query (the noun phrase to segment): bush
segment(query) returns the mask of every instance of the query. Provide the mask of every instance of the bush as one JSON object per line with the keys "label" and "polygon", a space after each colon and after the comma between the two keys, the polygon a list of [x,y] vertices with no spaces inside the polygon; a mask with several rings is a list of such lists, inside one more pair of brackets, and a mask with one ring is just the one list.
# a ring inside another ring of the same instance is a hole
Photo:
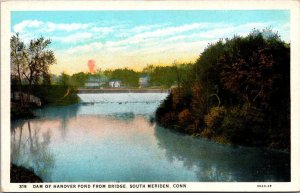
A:
{"label": "bush", "polygon": [[249,135],[250,133],[247,126],[246,118],[247,112],[243,108],[239,107],[233,107],[227,109],[227,113],[226,113],[222,122],[221,128],[225,137],[234,144],[238,144],[247,145],[249,142]]}
{"label": "bush", "polygon": [[211,129],[212,131],[216,133],[220,133],[221,132],[221,128],[222,122],[224,118],[225,113],[225,109],[222,105],[222,107],[212,107],[207,115],[205,115],[204,120],[205,123],[207,127],[207,129]]}
{"label": "bush", "polygon": [[213,138],[214,133],[212,129],[208,128],[207,128],[203,129],[203,130],[200,135],[202,137],[209,138],[209,140],[212,136]]}
{"label": "bush", "polygon": [[[156,116],[159,121],[161,114],[167,121],[172,121],[172,125],[177,125],[184,127],[184,131],[187,132],[194,130],[192,134],[205,136],[221,142],[228,141],[235,144],[251,146],[273,147],[279,149],[289,149],[290,145],[290,45],[281,40],[278,34],[267,29],[262,31],[254,30],[247,37],[236,36],[230,39],[221,40],[215,43],[208,45],[194,65],[193,76],[193,82],[184,83],[178,88],[172,91],[171,95],[158,110]],[[213,104],[223,105],[221,106],[209,108]],[[217,96],[213,98],[210,96]]]}
{"label": "bush", "polygon": [[190,113],[189,109],[185,109],[178,114],[178,118],[179,126],[184,127],[188,127],[189,124],[191,124],[191,111]]}

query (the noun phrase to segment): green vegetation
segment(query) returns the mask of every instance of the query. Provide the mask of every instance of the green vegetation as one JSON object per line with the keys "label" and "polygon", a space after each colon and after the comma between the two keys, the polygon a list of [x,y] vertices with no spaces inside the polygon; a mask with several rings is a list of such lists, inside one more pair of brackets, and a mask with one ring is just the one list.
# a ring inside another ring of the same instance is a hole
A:
{"label": "green vegetation", "polygon": [[187,64],[174,64],[171,66],[157,66],[149,65],[141,71],[137,71],[130,69],[126,68],[101,71],[99,68],[95,74],[81,72],[70,75],[63,73],[54,80],[52,77],[51,83],[55,85],[69,86],[74,87],[86,87],[85,84],[89,79],[96,79],[101,82],[101,86],[97,86],[102,88],[109,87],[108,82],[112,80],[120,80],[122,83],[122,87],[131,88],[136,88],[140,87],[139,82],[139,78],[143,76],[148,76],[149,78],[148,87],[161,88],[169,88],[173,86],[177,86],[185,83],[190,81],[190,76],[194,76],[189,72],[191,72],[193,65],[189,63]]}
{"label": "green vegetation", "polygon": [[51,77],[49,71],[49,67],[56,62],[54,52],[48,48],[51,43],[51,40],[42,38],[31,40],[27,46],[20,38],[18,34],[11,37],[11,77],[11,93],[12,97],[11,102],[11,118],[14,119],[34,116],[31,109],[37,106],[48,105],[65,105],[78,102],[78,98],[76,94],[76,89],[68,84],[66,80],[67,75],[62,78],[60,85],[55,85],[51,84]]}
{"label": "green vegetation", "polygon": [[190,81],[182,82],[182,85],[172,90],[171,94],[167,98],[156,111],[156,118],[160,125],[198,136],[209,138],[224,143],[229,143],[248,146],[260,146],[286,150],[290,149],[290,45],[282,41],[278,35],[267,29],[262,31],[253,30],[247,37],[236,36],[231,39],[221,40],[207,47],[193,66],[190,72]]}
{"label": "green vegetation", "polygon": [[102,71],[99,68],[94,74],[81,72],[71,75],[64,73],[58,76],[49,74],[49,67],[56,62],[54,52],[48,48],[52,41],[41,37],[30,41],[27,45],[20,39],[18,33],[11,37],[11,92],[12,96],[11,105],[11,119],[29,117],[34,116],[31,109],[37,106],[48,105],[67,105],[77,103],[79,99],[76,92],[78,87],[86,87],[86,83],[91,80],[99,83],[96,87],[100,88],[109,87],[109,81],[114,80],[120,80],[122,87],[129,88],[136,88],[140,87],[139,78],[143,76],[149,77],[148,81],[145,86],[155,88],[169,88],[173,86],[180,86],[189,80],[189,76],[187,72],[191,70],[192,64],[175,64],[172,66],[156,66],[150,65],[145,68],[141,72],[126,68]]}
{"label": "green vegetation", "polygon": [[175,63],[171,66],[157,66],[149,65],[141,71],[143,72],[142,73],[149,75],[150,79],[150,85],[153,86],[165,88],[169,88],[172,86],[177,86],[190,80],[190,76],[191,74],[190,72],[193,65],[189,63],[185,64],[177,64]]}
{"label": "green vegetation", "polygon": [[138,87],[139,85],[139,81],[140,73],[133,70],[126,68],[121,69],[109,70],[104,71],[104,75],[110,80],[112,80],[117,79],[122,81],[122,84],[128,87]]}
{"label": "green vegetation", "polygon": [[[33,89],[32,87],[32,92],[36,97],[40,98],[43,103],[42,104],[42,105],[59,106],[74,104],[79,102],[79,98],[77,96],[77,88],[69,85],[34,85]],[[28,86],[23,86],[24,90],[26,90]]]}

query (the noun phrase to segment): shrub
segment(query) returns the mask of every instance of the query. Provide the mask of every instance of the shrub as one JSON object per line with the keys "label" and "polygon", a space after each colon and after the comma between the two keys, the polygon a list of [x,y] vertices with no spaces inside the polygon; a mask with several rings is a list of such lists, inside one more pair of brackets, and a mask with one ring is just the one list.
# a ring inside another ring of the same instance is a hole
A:
{"label": "shrub", "polygon": [[171,111],[172,112],[168,112],[163,115],[160,121],[161,122],[163,126],[170,127],[174,125],[176,123],[177,119],[176,113]]}
{"label": "shrub", "polygon": [[221,128],[223,132],[223,135],[230,141],[235,144],[241,144],[245,145],[248,144],[249,131],[247,125],[246,118],[247,113],[246,110],[240,107],[233,107],[227,109],[227,113],[226,113],[222,122]]}
{"label": "shrub", "polygon": [[213,130],[209,128],[204,128],[200,135],[202,137],[209,138],[210,139],[214,134]]}
{"label": "shrub", "polygon": [[183,127],[187,127],[191,122],[191,111],[190,113],[189,109],[185,109],[179,113],[178,116],[178,121],[180,126]]}
{"label": "shrub", "polygon": [[215,132],[218,133],[220,133],[222,122],[224,118],[225,113],[225,109],[222,105],[222,107],[212,107],[207,115],[204,116],[204,121],[208,129],[210,129]]}

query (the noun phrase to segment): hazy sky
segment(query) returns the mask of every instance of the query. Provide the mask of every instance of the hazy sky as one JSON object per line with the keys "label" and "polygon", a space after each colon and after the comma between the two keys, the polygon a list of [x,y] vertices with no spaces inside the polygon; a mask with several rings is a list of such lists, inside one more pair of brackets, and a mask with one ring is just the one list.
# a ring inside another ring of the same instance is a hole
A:
{"label": "hazy sky", "polygon": [[49,11],[45,12],[29,11],[22,11],[12,12],[11,17],[11,32],[14,33],[18,32],[23,40],[27,42],[31,39],[43,36],[52,40],[51,48],[55,51],[57,63],[51,67],[51,73],[59,73],[64,72],[71,74],[81,71],[88,72],[87,62],[91,59],[95,60],[97,68],[101,69],[127,67],[135,69],[141,69],[148,64],[172,64],[175,60],[178,62],[193,62],[197,59],[208,43],[216,41],[221,38],[231,37],[235,34],[245,36],[254,28],[259,29],[270,27],[281,35],[282,39],[288,42],[290,41],[290,18],[289,11],[281,10],[273,10],[246,11],[241,11]]}

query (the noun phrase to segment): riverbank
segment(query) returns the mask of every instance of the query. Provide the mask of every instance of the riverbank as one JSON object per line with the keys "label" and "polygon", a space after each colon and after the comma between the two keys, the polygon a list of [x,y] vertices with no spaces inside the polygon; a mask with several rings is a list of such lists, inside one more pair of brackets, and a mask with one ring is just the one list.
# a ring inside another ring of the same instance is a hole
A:
{"label": "riverbank", "polygon": [[21,107],[18,103],[12,102],[11,101],[11,106],[10,111],[11,109],[11,116],[10,114],[11,120],[15,120],[23,118],[31,118],[35,117],[33,111],[32,112],[31,108],[27,107]]}
{"label": "riverbank", "polygon": [[39,183],[43,182],[41,178],[38,176],[32,171],[25,168],[21,166],[16,166],[18,165],[11,164],[10,169],[10,182],[13,183]]}
{"label": "riverbank", "polygon": [[[223,143],[228,143],[245,146],[262,147],[290,151],[291,106],[290,95],[290,45],[282,41],[277,34],[262,30],[264,31],[253,31],[243,38],[238,36],[211,44],[206,48],[195,63],[191,72],[190,81],[184,81],[171,91],[168,97],[156,111],[156,119],[158,123],[165,127],[172,128],[186,133],[211,139]],[[271,35],[265,36],[266,32]]]}
{"label": "riverbank", "polygon": [[[32,118],[35,116],[33,112],[33,109],[37,108],[41,108],[45,106],[64,106],[78,103],[80,100],[78,96],[77,95],[77,89],[74,87],[69,87],[57,85],[49,85],[45,86],[41,85],[35,85],[32,90],[32,96],[33,96],[39,99],[41,104],[40,106],[36,106],[35,104],[20,105],[20,101],[15,101],[12,97],[11,102],[11,120],[13,120],[23,118]],[[28,90],[28,86],[22,86],[22,90],[24,91]],[[12,90],[18,90],[14,87],[12,87]]]}
{"label": "riverbank", "polygon": [[206,138],[221,144],[227,144],[250,147],[260,147],[287,152],[288,154],[290,151],[290,141],[288,133],[289,131],[289,127],[288,123],[284,128],[277,129],[277,132],[272,132],[270,122],[266,121],[268,116],[267,113],[253,107],[249,107],[245,106],[241,107],[237,106],[222,106],[210,107],[206,113],[201,112],[202,108],[197,108],[195,100],[199,100],[192,95],[190,96],[178,96],[178,90],[174,89],[169,95],[161,104],[157,109],[155,113],[155,120],[159,125],[169,129],[196,137]]}

